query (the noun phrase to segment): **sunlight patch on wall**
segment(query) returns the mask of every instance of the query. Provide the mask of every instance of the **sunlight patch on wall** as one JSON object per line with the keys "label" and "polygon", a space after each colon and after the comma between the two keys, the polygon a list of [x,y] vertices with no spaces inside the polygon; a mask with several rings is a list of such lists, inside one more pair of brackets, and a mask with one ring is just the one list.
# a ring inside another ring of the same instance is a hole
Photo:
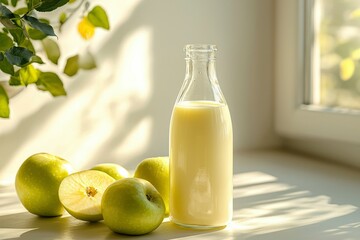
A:
{"label": "sunlight patch on wall", "polygon": [[111,61],[106,63],[108,71],[112,71],[119,81],[109,90],[115,91],[119,98],[128,98],[133,102],[132,108],[137,108],[142,107],[144,103],[146,103],[150,96],[151,92],[151,83],[148,76],[152,76],[151,69],[151,60],[149,56],[151,56],[151,49],[152,29],[147,27],[141,27],[125,38],[118,51],[118,57],[116,62]]}
{"label": "sunlight patch on wall", "polygon": [[72,162],[75,168],[79,170],[88,168],[100,162],[116,162],[122,164],[130,161],[147,149],[150,139],[151,129],[153,125],[146,108],[152,94],[151,51],[152,29],[147,27],[141,27],[130,32],[118,45],[109,46],[106,41],[102,43],[104,48],[109,47],[114,51],[107,56],[96,71],[81,73],[67,85],[68,96],[60,99],[53,99],[45,93],[40,93],[32,91],[24,91],[12,101],[16,106],[11,107],[20,113],[1,127],[0,137],[7,140],[0,145],[0,151],[4,154],[0,160],[0,184],[8,184],[14,182],[16,172],[24,160],[31,155],[38,152],[47,152],[64,158]]}
{"label": "sunlight patch on wall", "polygon": [[[98,5],[102,6],[106,11],[109,19],[110,27],[109,31],[96,27],[94,37],[88,41],[83,39],[78,32],[77,26],[81,19],[81,11],[79,11],[79,16],[74,17],[69,20],[62,28],[62,32],[58,40],[61,47],[62,52],[66,53],[66,57],[72,56],[73,54],[81,52],[88,48],[90,49],[92,53],[95,53],[95,57],[101,53],[104,43],[113,38],[117,28],[121,28],[121,27],[132,15],[134,10],[141,4],[142,0],[123,1],[113,0],[102,1],[100,0],[93,0],[90,4],[91,7]],[[60,63],[65,65],[65,62]],[[119,40],[119,46],[121,43]]]}
{"label": "sunlight patch on wall", "polygon": [[133,159],[137,154],[146,150],[149,140],[150,142],[152,123],[152,119],[149,117],[142,119],[137,125],[133,127],[131,132],[124,138],[122,142],[121,141],[117,147],[116,145],[115,154],[121,159],[125,159],[127,160],[122,162],[126,165],[126,161],[137,160],[139,159]]}

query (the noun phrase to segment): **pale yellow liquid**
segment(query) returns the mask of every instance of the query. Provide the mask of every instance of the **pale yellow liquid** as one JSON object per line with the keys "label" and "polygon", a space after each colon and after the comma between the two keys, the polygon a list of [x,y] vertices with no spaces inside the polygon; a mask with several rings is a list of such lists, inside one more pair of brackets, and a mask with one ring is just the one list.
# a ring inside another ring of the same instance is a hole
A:
{"label": "pale yellow liquid", "polygon": [[230,115],[227,105],[209,101],[187,101],[176,105],[173,111],[170,128],[170,217],[173,222],[186,226],[201,227],[209,227],[224,226],[231,220],[232,214],[232,182],[233,160],[233,146],[232,127]]}

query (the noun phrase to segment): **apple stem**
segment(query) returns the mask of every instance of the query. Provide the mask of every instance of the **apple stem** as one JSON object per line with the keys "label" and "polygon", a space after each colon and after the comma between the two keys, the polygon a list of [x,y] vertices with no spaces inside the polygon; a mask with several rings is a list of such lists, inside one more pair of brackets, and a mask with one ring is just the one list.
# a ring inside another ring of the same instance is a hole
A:
{"label": "apple stem", "polygon": [[97,191],[94,187],[90,186],[91,187],[86,187],[86,193],[88,197],[94,197],[97,193]]}
{"label": "apple stem", "polygon": [[146,194],[147,199],[150,201],[152,201],[152,197],[150,195]]}

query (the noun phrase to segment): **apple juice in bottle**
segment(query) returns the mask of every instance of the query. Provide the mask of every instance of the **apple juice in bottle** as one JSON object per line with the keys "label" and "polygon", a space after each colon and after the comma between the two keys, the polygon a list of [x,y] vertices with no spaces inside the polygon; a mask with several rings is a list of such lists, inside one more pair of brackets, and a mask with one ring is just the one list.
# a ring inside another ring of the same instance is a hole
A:
{"label": "apple juice in bottle", "polygon": [[233,200],[232,196],[233,150],[232,124],[228,107],[217,80],[215,68],[215,59],[216,45],[189,45],[185,46],[186,58],[186,73],[184,82],[173,109],[170,126],[169,148],[170,156],[170,218],[174,223],[184,226],[196,228],[208,228],[224,226],[228,224],[232,217],[232,206]]}

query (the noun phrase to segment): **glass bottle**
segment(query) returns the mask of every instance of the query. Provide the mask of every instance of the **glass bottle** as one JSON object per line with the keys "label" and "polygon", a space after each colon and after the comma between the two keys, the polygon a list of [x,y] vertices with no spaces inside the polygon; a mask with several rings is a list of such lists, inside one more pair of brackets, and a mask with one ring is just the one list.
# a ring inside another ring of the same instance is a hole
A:
{"label": "glass bottle", "polygon": [[194,45],[185,45],[186,59],[186,70],[185,79],[173,109],[170,125],[169,149],[170,155],[170,219],[175,223],[186,227],[201,228],[210,228],[224,226],[228,224],[232,217],[233,197],[232,199],[233,149],[232,124],[228,107],[219,85],[216,74],[215,65],[215,53],[217,49],[215,45],[200,44]]}

